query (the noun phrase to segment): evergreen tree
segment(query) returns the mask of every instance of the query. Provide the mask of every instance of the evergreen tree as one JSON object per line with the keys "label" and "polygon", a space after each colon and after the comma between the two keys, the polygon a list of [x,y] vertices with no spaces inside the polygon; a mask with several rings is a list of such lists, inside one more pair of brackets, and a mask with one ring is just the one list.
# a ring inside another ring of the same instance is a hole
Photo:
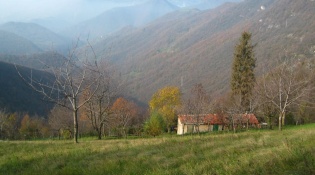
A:
{"label": "evergreen tree", "polygon": [[256,60],[253,52],[254,46],[251,42],[251,33],[245,32],[243,32],[239,42],[236,46],[235,48],[234,55],[234,61],[232,67],[232,71],[231,86],[233,94],[234,95],[239,95],[240,99],[240,104],[244,112],[250,110],[250,99],[252,94],[252,90],[254,86],[255,80],[255,76],[254,72],[255,64]]}

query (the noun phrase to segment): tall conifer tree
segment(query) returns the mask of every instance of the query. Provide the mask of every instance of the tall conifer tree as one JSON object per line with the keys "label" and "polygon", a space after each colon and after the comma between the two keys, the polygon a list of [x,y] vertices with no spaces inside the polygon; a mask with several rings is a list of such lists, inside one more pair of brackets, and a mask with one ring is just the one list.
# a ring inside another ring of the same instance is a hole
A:
{"label": "tall conifer tree", "polygon": [[234,95],[239,95],[240,99],[240,103],[243,111],[245,112],[250,110],[250,99],[252,95],[252,90],[254,86],[255,80],[255,76],[254,72],[255,64],[256,61],[253,49],[254,49],[254,45],[252,45],[251,38],[251,33],[245,32],[243,32],[238,44],[235,46],[234,57],[234,61],[232,67],[232,71],[231,86],[233,94]]}

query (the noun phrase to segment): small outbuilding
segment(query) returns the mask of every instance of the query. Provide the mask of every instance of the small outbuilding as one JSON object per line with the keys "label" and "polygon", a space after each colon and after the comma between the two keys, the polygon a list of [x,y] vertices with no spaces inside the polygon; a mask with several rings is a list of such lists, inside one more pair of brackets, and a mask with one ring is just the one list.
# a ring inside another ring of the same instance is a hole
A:
{"label": "small outbuilding", "polygon": [[180,115],[178,116],[177,135],[181,135],[189,133],[197,133],[199,129],[199,132],[204,132],[217,131],[224,130],[226,126],[227,121],[225,117],[226,116],[215,114],[204,114],[200,115]]}

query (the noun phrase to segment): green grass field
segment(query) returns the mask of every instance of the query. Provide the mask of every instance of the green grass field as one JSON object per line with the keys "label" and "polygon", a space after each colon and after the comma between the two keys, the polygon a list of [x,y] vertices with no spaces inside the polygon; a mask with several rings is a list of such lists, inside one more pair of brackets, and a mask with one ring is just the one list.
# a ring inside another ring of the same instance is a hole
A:
{"label": "green grass field", "polygon": [[315,174],[315,124],[293,127],[286,129],[281,132],[275,130],[249,131],[238,133],[214,133],[201,135],[173,136],[167,135],[155,138],[122,139],[102,140],[81,139],[79,144],[74,144],[73,141],[58,141],[54,140],[40,141],[0,141],[0,174],[106,174],[133,174],[137,175],[148,174],[168,174],[172,175],[177,174],[241,174]]}

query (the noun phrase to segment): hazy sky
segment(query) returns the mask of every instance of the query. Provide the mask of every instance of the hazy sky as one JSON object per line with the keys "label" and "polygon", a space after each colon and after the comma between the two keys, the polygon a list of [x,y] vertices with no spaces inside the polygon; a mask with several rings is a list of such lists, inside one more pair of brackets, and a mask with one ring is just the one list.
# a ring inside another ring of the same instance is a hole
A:
{"label": "hazy sky", "polygon": [[27,21],[31,19],[41,18],[54,17],[60,18],[62,15],[64,20],[71,20],[71,21],[80,19],[85,18],[87,19],[115,6],[124,5],[131,5],[133,2],[133,0],[0,0],[0,23],[11,21]]}
{"label": "hazy sky", "polygon": [[[119,6],[133,5],[137,3],[142,3],[149,0],[0,0],[0,24],[11,21],[24,22],[33,22],[34,19],[38,20],[39,19],[53,18],[56,21],[67,23],[70,25],[85,20],[89,19],[96,16],[101,13],[111,8]],[[183,4],[180,2],[192,4],[199,2],[203,2],[205,0],[171,0],[172,2],[176,2],[177,5],[181,5]],[[238,1],[236,0],[224,0],[227,1]],[[218,1],[216,0],[212,0],[213,2]]]}

